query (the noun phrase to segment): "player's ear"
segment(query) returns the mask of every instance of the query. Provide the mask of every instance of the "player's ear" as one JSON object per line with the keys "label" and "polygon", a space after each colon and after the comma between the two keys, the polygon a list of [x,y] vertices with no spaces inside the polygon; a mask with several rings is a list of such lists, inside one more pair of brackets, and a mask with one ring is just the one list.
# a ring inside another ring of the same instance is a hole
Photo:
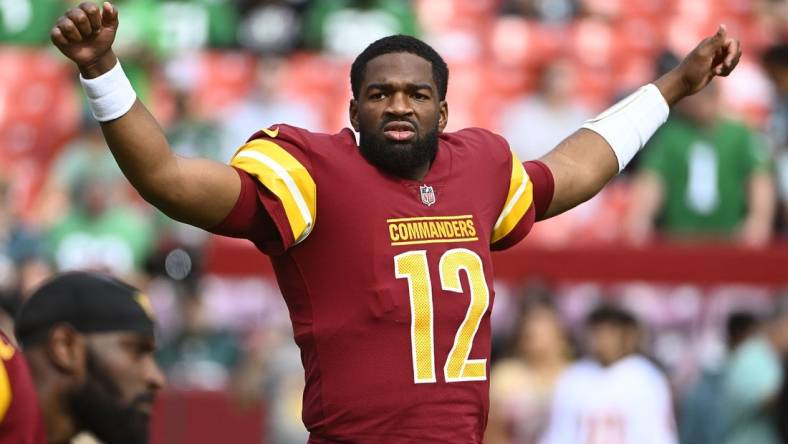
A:
{"label": "player's ear", "polygon": [[83,336],[68,324],[63,323],[52,327],[46,343],[46,348],[47,356],[52,366],[60,372],[72,375],[78,376],[84,373],[85,369],[85,363],[86,345]]}
{"label": "player's ear", "polygon": [[440,109],[439,110],[439,117],[438,128],[439,132],[443,132],[448,122],[448,104],[446,100],[442,100],[439,104]]}
{"label": "player's ear", "polygon": [[354,130],[358,132],[360,128],[358,118],[358,101],[354,98],[349,101],[349,115],[351,124]]}

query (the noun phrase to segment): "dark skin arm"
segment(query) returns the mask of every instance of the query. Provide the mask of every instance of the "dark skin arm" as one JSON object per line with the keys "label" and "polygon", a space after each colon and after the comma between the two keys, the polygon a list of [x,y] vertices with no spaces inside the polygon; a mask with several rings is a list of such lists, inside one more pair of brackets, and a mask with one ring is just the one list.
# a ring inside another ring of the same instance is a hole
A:
{"label": "dark skin arm", "polygon": [[[106,141],[125,176],[146,200],[174,219],[203,228],[211,228],[223,220],[233,207],[240,192],[240,179],[232,167],[205,159],[182,158],[172,152],[160,126],[141,102],[137,101],[130,110],[120,118],[101,124]],[[51,40],[64,55],[76,63],[83,77],[95,78],[109,71],[118,61],[111,47],[118,29],[118,9],[106,1],[100,9],[96,4],[85,2],[74,8],[69,9],[57,22],[51,33]]]}
{"label": "dark skin arm", "polygon": [[[586,129],[580,129],[566,139],[539,160],[550,168],[555,181],[555,189],[552,201],[543,219],[554,216],[574,207],[594,196],[618,173],[618,160],[606,140],[594,132]],[[738,63],[741,56],[741,46],[738,40],[728,36],[725,26],[721,26],[716,34],[701,41],[695,49],[686,56],[679,66],[653,82],[661,92],[670,108],[683,98],[702,90],[715,76],[728,76]]]}

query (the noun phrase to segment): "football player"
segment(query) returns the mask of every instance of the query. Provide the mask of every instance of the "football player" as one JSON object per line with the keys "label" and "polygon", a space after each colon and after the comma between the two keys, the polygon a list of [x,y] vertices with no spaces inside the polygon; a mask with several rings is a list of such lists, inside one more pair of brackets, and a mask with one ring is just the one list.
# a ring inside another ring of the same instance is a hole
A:
{"label": "football player", "polygon": [[154,325],[147,297],[124,283],[101,274],[82,272],[70,272],[55,277],[45,283],[23,304],[17,317],[16,334],[23,351],[18,350],[5,335],[0,332],[0,442],[19,444],[65,444],[82,431],[88,431],[103,442],[117,444],[140,444],[148,442],[148,423],[155,394],[164,384],[164,377],[154,360]]}
{"label": "football player", "polygon": [[704,87],[713,77],[730,73],[740,57],[739,43],[723,29],[700,43],[677,68],[590,121],[539,161],[521,163],[499,135],[477,128],[445,133],[449,115],[447,66],[434,49],[412,36],[389,36],[371,44],[354,60],[350,75],[353,97],[348,106],[351,126],[335,134],[322,134],[282,124],[257,131],[237,152],[228,166],[206,160],[175,156],[155,119],[137,99],[111,47],[119,24],[118,9],[106,1],[101,7],[88,2],[67,11],[52,29],[52,42],[77,65],[94,117],[100,121],[109,146],[127,178],[143,197],[173,218],[219,234],[247,238],[271,258],[279,284],[287,304],[306,373],[303,415],[312,443],[446,442],[481,443],[487,418],[491,309],[494,295],[491,251],[511,247],[527,234],[534,221],[556,215],[590,198],[623,168],[667,117],[670,105]]}

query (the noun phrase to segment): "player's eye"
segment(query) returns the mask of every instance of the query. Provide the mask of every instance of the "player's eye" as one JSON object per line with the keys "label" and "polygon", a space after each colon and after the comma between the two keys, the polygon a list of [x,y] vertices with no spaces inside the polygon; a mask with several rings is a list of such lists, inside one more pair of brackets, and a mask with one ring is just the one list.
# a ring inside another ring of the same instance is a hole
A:
{"label": "player's eye", "polygon": [[369,97],[370,100],[381,100],[387,97],[387,95],[383,92],[373,92],[375,93],[371,93]]}
{"label": "player's eye", "polygon": [[416,100],[421,101],[429,100],[429,97],[423,94],[419,93],[413,93],[411,96],[412,98]]}

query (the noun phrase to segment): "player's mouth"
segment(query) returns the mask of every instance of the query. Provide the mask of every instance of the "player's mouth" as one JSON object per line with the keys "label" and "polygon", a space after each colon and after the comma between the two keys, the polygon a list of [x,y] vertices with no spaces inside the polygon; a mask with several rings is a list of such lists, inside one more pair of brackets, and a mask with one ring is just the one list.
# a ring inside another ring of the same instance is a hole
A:
{"label": "player's mouth", "polygon": [[384,136],[388,139],[393,141],[402,142],[409,141],[415,138],[416,133],[414,125],[406,121],[394,121],[386,124],[383,128]]}

